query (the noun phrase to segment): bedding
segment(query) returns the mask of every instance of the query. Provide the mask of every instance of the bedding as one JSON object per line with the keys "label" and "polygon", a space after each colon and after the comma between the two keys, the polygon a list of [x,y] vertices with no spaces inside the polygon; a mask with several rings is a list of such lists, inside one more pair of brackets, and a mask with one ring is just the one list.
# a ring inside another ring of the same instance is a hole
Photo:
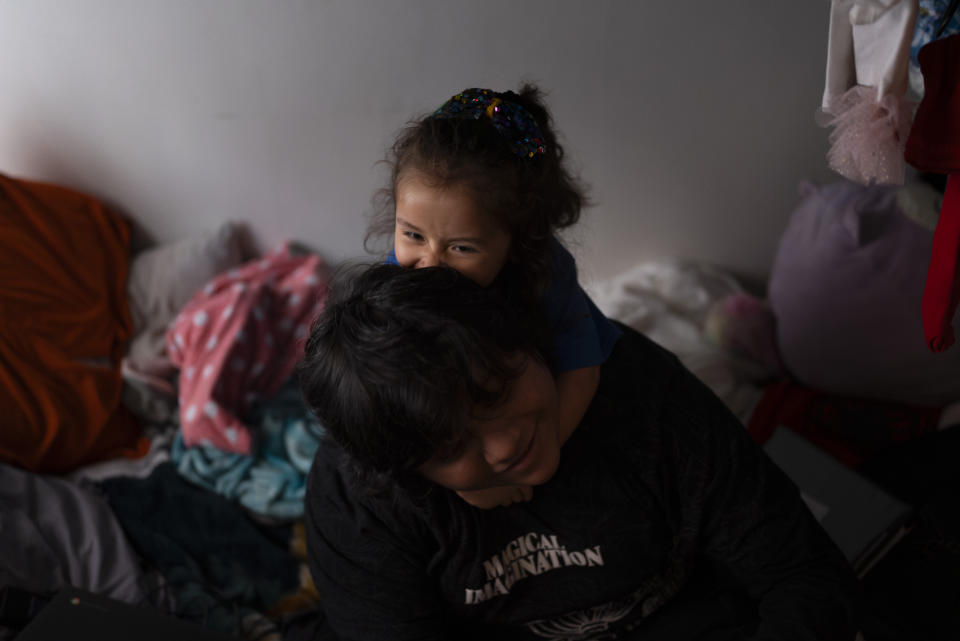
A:
{"label": "bedding", "polygon": [[720,269],[692,261],[666,260],[641,263],[613,278],[593,284],[590,288],[591,297],[604,314],[641,332],[672,352],[725,403],[742,422],[747,422],[763,392],[760,384],[772,375],[768,364],[720,347],[706,334],[704,328],[712,308],[730,296],[744,293],[743,287],[734,277]]}
{"label": "bedding", "polygon": [[180,617],[203,622],[208,627],[241,636],[251,628],[263,629],[263,613],[278,605],[284,599],[299,592],[301,588],[299,562],[287,548],[293,535],[290,525],[269,527],[253,523],[239,506],[224,497],[192,485],[179,475],[173,465],[168,462],[156,467],[149,477],[142,479],[119,477],[105,480],[100,485],[111,508],[138,552],[163,575],[175,605],[173,612]]}
{"label": "bedding", "polygon": [[[277,252],[275,269],[264,272],[261,290],[271,289],[270,302],[285,305],[299,323],[284,335],[288,316],[264,318],[263,333],[277,330],[276,352],[268,351],[263,376],[284,372],[273,386],[262,386],[263,401],[242,417],[257,427],[257,460],[240,486],[246,490],[228,496],[208,489],[215,480],[197,475],[199,451],[186,448],[179,428],[178,371],[166,353],[165,330],[196,292],[217,276],[238,281],[225,271],[243,264],[239,226],[229,223],[208,234],[148,250],[129,261],[129,222],[92,196],[61,187],[0,176],[0,375],[0,587],[19,587],[42,599],[69,584],[130,603],[149,603],[194,622],[248,639],[280,639],[282,621],[316,608],[316,593],[303,564],[303,535],[294,518],[302,511],[302,481],[321,433],[297,395],[272,395],[288,376],[304,333],[324,285],[321,258]],[[17,630],[4,626],[24,619],[0,617],[0,639],[11,639]],[[179,435],[180,468],[170,461]]]}
{"label": "bedding", "polygon": [[255,451],[248,455],[225,451],[211,446],[187,447],[182,433],[178,433],[173,443],[171,457],[180,475],[195,484],[233,500],[256,515],[285,520],[303,518],[306,477],[324,429],[304,405],[295,379],[291,378],[276,395],[253,410],[248,424],[257,436]]}
{"label": "bedding", "polygon": [[61,187],[20,180],[0,174],[0,310],[0,415],[5,420],[0,435],[0,460],[35,472],[65,472],[85,463],[126,455],[142,456],[149,447],[132,415],[121,404],[120,363],[133,332],[125,292],[129,254],[129,226],[123,218],[108,211],[98,199]]}
{"label": "bedding", "polygon": [[[168,326],[195,293],[216,276],[244,262],[247,257],[243,249],[242,228],[238,223],[227,221],[214,230],[140,252],[131,261],[127,290],[135,336],[132,341],[124,363],[128,373],[150,383],[174,374],[173,364],[166,357],[165,339]],[[173,390],[163,382],[159,383],[161,389]]]}
{"label": "bedding", "polygon": [[91,591],[130,603],[145,601],[152,588],[150,580],[140,566],[138,557],[127,541],[110,507],[95,491],[56,477],[31,473],[0,462],[0,586],[12,586],[33,592],[51,592],[67,585],[82,585]]}
{"label": "bedding", "polygon": [[[821,199],[842,203],[849,222],[878,211],[880,216],[889,216],[895,192],[887,188],[864,195],[865,187],[845,183],[810,195],[816,204],[803,203],[796,214],[799,218],[785,234],[771,286],[775,304],[761,312],[771,317],[752,315],[723,317],[724,322],[742,322],[760,345],[772,340],[770,325],[776,323],[781,346],[789,342],[789,365],[801,357],[811,362],[818,357],[819,387],[790,377],[769,354],[772,348],[733,349],[738,345],[719,343],[712,327],[729,302],[750,298],[735,278],[716,268],[688,261],[652,261],[641,264],[609,280],[594,284],[593,296],[604,313],[639,330],[674,353],[738,416],[756,442],[763,443],[780,424],[799,432],[852,468],[890,448],[960,422],[960,403],[933,405],[904,402],[893,394],[883,399],[878,391],[858,395],[833,391],[821,384],[829,369],[865,374],[847,379],[847,389],[863,390],[869,364],[879,358],[891,360],[891,370],[870,373],[871,381],[883,381],[883,390],[901,380],[913,390],[920,387],[905,379],[941,374],[945,380],[929,381],[927,396],[937,393],[936,399],[948,398],[960,379],[948,373],[957,369],[953,361],[940,361],[935,372],[927,374],[916,359],[945,358],[928,354],[920,340],[919,350],[902,353],[903,340],[893,341],[890,349],[866,362],[855,358],[829,366],[821,344],[832,334],[851,331],[851,325],[831,326],[829,320],[838,306],[856,315],[854,304],[831,301],[840,285],[827,282],[826,265],[805,257],[818,251],[841,254],[832,261],[851,262],[845,269],[855,274],[868,295],[894,304],[881,285],[867,282],[864,255],[846,256],[852,249],[833,226],[842,224],[837,220],[809,219],[823,214]],[[816,318],[816,326],[797,331],[801,318],[779,319],[771,314],[788,308],[803,308],[804,319]],[[916,246],[908,245],[898,251],[910,253],[908,260],[895,256],[889,270],[915,263]],[[904,340],[902,327],[891,327],[887,316],[875,322]],[[852,354],[857,355],[869,349],[866,340],[858,340]],[[818,296],[832,296],[827,309],[816,308]],[[861,309],[866,316],[882,313],[877,299],[875,306]],[[886,234],[894,234],[902,220],[879,228]],[[812,234],[832,239],[826,246],[815,246]],[[910,281],[917,273],[910,271],[900,276],[922,288],[922,279]],[[871,204],[881,203],[879,210],[861,202],[865,196]],[[889,240],[884,240],[884,252],[893,251]],[[745,330],[726,327],[726,333]]]}
{"label": "bedding", "polygon": [[[296,638],[296,623],[305,636],[319,619],[319,598],[306,569],[302,519],[304,477],[321,440],[322,427],[309,415],[290,376],[306,326],[323,303],[328,281],[320,257],[299,255],[288,247],[246,263],[237,225],[228,223],[207,234],[150,250],[133,259],[127,280],[128,232],[124,218],[109,213],[97,199],[58,187],[0,177],[0,276],[12,285],[0,293],[0,407],[5,421],[0,441],[0,487],[0,580],[46,594],[66,583],[128,601],[152,603],[180,617],[250,640]],[[846,461],[867,466],[883,451],[884,436],[929,437],[960,416],[960,404],[945,412],[931,409],[914,423],[895,413],[887,433],[868,431],[883,415],[875,401],[822,396],[746,350],[732,350],[708,331],[711,315],[731,297],[746,295],[740,283],[720,269],[691,261],[645,262],[611,280],[593,284],[591,295],[603,312],[643,332],[672,351],[745,422],[786,421],[809,437],[832,438],[857,456]],[[241,388],[220,396],[213,378],[207,391],[190,388],[191,379],[211,364],[228,374],[239,327],[252,327],[262,353],[272,360],[256,375],[221,380]],[[207,392],[220,410],[231,413],[248,432],[248,450],[237,451],[223,431],[199,435],[180,423],[184,412]],[[933,532],[928,529],[909,554],[922,554]],[[204,349],[213,336],[225,351],[215,357]],[[194,323],[198,311],[219,322]],[[35,473],[48,468],[62,474],[59,478]],[[267,335],[284,337],[267,350]]]}
{"label": "bedding", "polygon": [[322,308],[326,290],[322,261],[318,255],[296,255],[288,244],[274,252],[217,276],[196,293],[174,320],[167,332],[167,351],[173,363],[180,369],[179,392],[181,430],[186,446],[212,445],[223,451],[249,455],[253,447],[253,436],[244,418],[257,400],[272,397],[289,377],[302,354],[310,323]]}

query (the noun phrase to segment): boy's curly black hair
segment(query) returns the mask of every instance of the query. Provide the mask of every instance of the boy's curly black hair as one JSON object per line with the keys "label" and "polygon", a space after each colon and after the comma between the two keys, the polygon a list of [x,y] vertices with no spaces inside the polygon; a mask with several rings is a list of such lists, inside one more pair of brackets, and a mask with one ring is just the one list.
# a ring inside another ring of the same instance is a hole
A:
{"label": "boy's curly black hair", "polygon": [[480,287],[451,268],[437,267],[409,270],[393,265],[377,265],[334,285],[326,307],[313,326],[298,373],[303,396],[328,433],[344,449],[369,487],[377,484],[376,478],[398,480],[435,454],[450,450],[462,437],[472,412],[481,407],[490,407],[503,400],[511,381],[521,374],[515,355],[543,353],[543,341],[534,323],[521,314],[494,289]]}
{"label": "boy's curly black hair", "polygon": [[403,178],[414,173],[429,184],[440,188],[463,186],[469,191],[480,210],[494,216],[511,233],[512,243],[508,260],[510,277],[521,280],[519,289],[531,300],[539,300],[548,286],[552,268],[552,250],[550,240],[556,231],[576,224],[586,200],[585,189],[568,169],[541,91],[532,84],[524,84],[518,93],[510,91],[497,94],[501,99],[522,105],[537,122],[545,143],[545,152],[530,158],[517,156],[489,118],[469,119],[453,118],[431,114],[412,122],[400,133],[385,160],[391,170],[389,185],[378,192],[374,200],[375,210],[365,239],[368,250],[372,240],[393,233],[397,187]]}

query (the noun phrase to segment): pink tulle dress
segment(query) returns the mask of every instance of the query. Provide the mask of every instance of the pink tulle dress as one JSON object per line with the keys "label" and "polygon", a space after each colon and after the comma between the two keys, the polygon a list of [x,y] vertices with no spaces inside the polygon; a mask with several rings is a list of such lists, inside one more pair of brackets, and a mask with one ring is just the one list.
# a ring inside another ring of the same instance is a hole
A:
{"label": "pink tulle dress", "polygon": [[905,179],[904,147],[910,130],[916,103],[889,93],[879,98],[877,88],[857,85],[851,88],[836,101],[826,123],[833,128],[829,136],[830,147],[827,157],[829,167],[846,178],[862,184],[903,184]]}

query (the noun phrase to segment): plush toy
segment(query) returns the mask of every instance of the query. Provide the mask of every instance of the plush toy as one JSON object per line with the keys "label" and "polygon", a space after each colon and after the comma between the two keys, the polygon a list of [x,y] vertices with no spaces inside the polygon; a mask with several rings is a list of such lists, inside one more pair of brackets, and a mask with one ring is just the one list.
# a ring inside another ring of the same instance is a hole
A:
{"label": "plush toy", "polygon": [[708,310],[704,323],[704,333],[706,338],[714,344],[736,355],[748,358],[764,367],[765,378],[774,379],[782,376],[786,373],[776,344],[775,327],[775,318],[769,305],[764,301],[746,293],[736,293],[715,302]]}
{"label": "plush toy", "polygon": [[[928,213],[914,211],[910,218],[901,211],[901,188],[886,186],[864,186],[845,181],[823,186],[805,183],[800,187],[802,196],[781,239],[770,275],[768,299],[776,321],[776,342],[785,367],[802,384],[831,394],[896,401],[915,405],[938,406],[960,400],[960,350],[934,355],[926,345],[920,311],[933,234],[914,219],[929,219]],[[935,206],[935,199],[912,199],[913,207]]]}

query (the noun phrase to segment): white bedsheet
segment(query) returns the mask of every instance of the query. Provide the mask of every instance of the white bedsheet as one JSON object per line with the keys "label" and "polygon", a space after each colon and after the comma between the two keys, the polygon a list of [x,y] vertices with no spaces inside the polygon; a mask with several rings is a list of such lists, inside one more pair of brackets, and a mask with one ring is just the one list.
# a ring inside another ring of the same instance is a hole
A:
{"label": "white bedsheet", "polygon": [[586,289],[596,304],[608,317],[634,328],[677,355],[686,366],[716,393],[745,425],[762,395],[762,389],[757,383],[769,373],[764,365],[731,353],[712,343],[705,335],[703,329],[708,310],[716,302],[732,294],[742,293],[744,289],[731,275],[707,265],[680,261],[643,262],[615,277],[588,285]]}

